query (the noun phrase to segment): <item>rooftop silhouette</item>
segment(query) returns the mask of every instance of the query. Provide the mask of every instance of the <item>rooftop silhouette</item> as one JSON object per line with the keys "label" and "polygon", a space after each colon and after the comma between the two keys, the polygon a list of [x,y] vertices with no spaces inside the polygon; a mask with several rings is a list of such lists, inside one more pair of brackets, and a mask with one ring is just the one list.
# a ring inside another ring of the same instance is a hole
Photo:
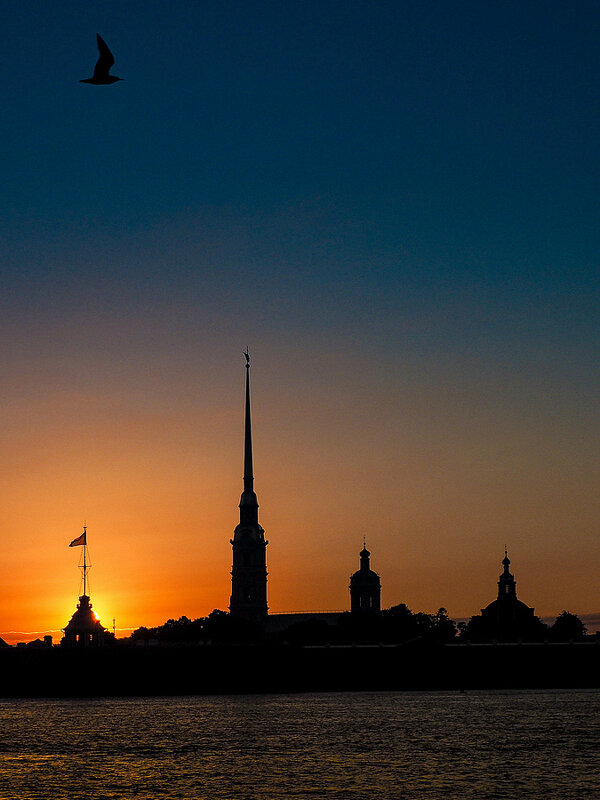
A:
{"label": "rooftop silhouette", "polygon": [[62,644],[67,647],[82,647],[97,646],[103,644],[105,629],[95,615],[93,611],[89,596],[84,594],[80,596],[76,611],[67,625],[64,630],[65,635]]}

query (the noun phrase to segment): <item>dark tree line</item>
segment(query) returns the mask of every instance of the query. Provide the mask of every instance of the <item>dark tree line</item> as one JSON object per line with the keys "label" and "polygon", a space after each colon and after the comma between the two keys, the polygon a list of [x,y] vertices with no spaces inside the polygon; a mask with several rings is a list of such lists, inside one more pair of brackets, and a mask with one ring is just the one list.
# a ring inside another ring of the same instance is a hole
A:
{"label": "dark tree line", "polygon": [[226,612],[215,609],[207,617],[203,617],[192,620],[185,616],[176,619],[170,619],[162,625],[153,628],[141,627],[135,630],[130,637],[132,642],[141,642],[156,641],[162,644],[181,644],[246,642],[255,641],[262,637],[262,632],[258,627],[249,622],[232,616]]}
{"label": "dark tree line", "polygon": [[488,620],[481,616],[473,616],[468,623],[459,623],[459,641],[487,642],[491,641],[510,642],[518,641],[531,642],[540,642],[544,641],[559,642],[584,641],[588,632],[582,621],[575,614],[563,611],[551,626],[546,625],[539,617],[533,616],[528,619],[502,623]]}
{"label": "dark tree line", "polygon": [[394,644],[414,642],[432,643],[512,641],[552,641],[556,642],[583,641],[587,635],[586,627],[576,615],[563,611],[551,626],[547,626],[537,617],[532,617],[524,623],[516,623],[511,626],[496,626],[480,616],[472,617],[469,622],[456,624],[449,616],[445,608],[441,608],[434,614],[412,611],[404,604],[399,604],[374,615],[353,615],[348,612],[341,614],[336,625],[328,624],[317,617],[300,621],[278,634],[266,635],[260,627],[216,609],[207,616],[192,620],[185,616],[169,620],[162,625],[153,628],[139,627],[130,637],[131,642],[157,642],[161,644],[227,644],[265,641],[298,644]]}

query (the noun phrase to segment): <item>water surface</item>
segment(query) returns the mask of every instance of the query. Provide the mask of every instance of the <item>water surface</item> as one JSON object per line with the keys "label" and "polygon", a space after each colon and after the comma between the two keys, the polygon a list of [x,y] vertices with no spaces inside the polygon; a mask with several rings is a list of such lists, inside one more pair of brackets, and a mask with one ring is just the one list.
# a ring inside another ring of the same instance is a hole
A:
{"label": "water surface", "polygon": [[77,800],[85,798],[220,800],[269,800],[321,798],[352,800],[547,800],[598,800],[600,796],[600,691],[555,692],[379,693],[69,700],[0,700],[0,798],[15,800]]}

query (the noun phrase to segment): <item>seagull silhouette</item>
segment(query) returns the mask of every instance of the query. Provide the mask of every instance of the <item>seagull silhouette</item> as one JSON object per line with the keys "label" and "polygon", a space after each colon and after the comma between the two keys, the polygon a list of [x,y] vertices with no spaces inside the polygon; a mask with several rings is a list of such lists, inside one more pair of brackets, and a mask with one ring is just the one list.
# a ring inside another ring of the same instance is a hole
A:
{"label": "seagull silhouette", "polygon": [[112,53],[109,48],[99,34],[97,34],[97,43],[100,56],[95,66],[93,77],[80,80],[82,82],[98,85],[110,84],[124,79],[109,74],[111,68],[114,64],[114,58]]}

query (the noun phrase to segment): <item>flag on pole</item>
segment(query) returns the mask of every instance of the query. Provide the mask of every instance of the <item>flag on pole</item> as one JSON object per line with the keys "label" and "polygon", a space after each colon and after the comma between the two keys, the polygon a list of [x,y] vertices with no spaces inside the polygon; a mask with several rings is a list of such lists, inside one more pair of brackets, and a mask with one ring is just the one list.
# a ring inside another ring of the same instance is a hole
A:
{"label": "flag on pole", "polygon": [[86,531],[84,528],[84,532],[78,537],[73,540],[69,545],[69,547],[79,546],[81,545],[82,546],[86,545]]}

